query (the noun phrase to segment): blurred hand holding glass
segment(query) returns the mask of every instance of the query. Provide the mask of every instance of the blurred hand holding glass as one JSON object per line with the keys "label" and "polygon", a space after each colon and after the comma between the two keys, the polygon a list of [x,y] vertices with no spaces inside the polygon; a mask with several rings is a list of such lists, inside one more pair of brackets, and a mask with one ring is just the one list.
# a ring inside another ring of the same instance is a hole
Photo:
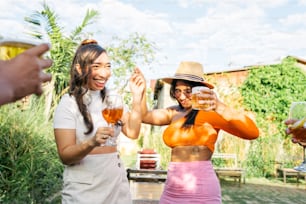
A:
{"label": "blurred hand holding glass", "polygon": [[[2,38],[4,39],[0,39],[0,60],[9,60],[15,57],[23,52],[28,49],[43,43],[50,43],[46,41],[33,40],[17,38],[16,39]],[[46,53],[45,52],[44,57],[48,57],[49,53]]]}
{"label": "blurred hand holding glass", "polygon": [[[294,120],[296,120],[296,122],[292,125],[288,127],[293,130],[299,128],[300,128],[304,125],[306,118],[306,101],[302,101],[300,102],[292,102],[290,109],[289,115],[289,119]],[[304,142],[300,142],[299,143],[299,138],[295,138],[298,142],[298,144],[302,146],[303,148],[303,162],[298,166],[294,168],[295,170],[300,171],[306,172],[306,157],[305,153],[306,143]]]}

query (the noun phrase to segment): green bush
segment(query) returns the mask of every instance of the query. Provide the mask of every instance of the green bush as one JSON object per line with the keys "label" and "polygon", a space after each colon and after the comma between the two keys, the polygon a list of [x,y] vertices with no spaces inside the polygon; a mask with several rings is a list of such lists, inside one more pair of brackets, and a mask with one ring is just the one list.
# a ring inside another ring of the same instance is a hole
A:
{"label": "green bush", "polygon": [[302,148],[297,145],[292,143],[290,137],[285,134],[285,127],[284,122],[288,117],[288,112],[292,101],[306,101],[306,75],[301,68],[297,67],[295,59],[289,57],[284,59],[281,64],[273,65],[269,66],[255,67],[250,70],[249,75],[240,89],[243,99],[243,103],[246,108],[256,114],[256,122],[261,131],[260,133],[260,137],[251,143],[246,164],[248,174],[252,176],[263,177],[261,176],[268,177],[274,173],[274,167],[277,162],[282,162],[284,166],[292,167],[300,163],[302,161],[297,160],[297,154],[302,156]]}
{"label": "green bush", "polygon": [[40,104],[38,100],[33,95],[26,109],[22,110],[18,105],[21,103],[14,103],[0,107],[0,155],[1,159],[0,170],[0,203],[40,203],[55,202],[54,195],[60,191],[62,183],[62,171],[63,167],[58,157],[53,134],[53,130],[51,122],[46,121],[44,115],[44,106]]}

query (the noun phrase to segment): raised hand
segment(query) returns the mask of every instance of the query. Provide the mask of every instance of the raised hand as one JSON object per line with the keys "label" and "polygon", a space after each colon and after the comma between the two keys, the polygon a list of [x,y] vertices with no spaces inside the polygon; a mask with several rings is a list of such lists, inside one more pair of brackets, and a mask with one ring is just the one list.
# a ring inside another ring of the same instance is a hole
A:
{"label": "raised hand", "polygon": [[139,68],[135,68],[133,73],[131,77],[130,78],[129,85],[130,83],[130,89],[133,94],[137,94],[143,95],[144,92],[146,88],[146,82],[144,77],[142,73]]}

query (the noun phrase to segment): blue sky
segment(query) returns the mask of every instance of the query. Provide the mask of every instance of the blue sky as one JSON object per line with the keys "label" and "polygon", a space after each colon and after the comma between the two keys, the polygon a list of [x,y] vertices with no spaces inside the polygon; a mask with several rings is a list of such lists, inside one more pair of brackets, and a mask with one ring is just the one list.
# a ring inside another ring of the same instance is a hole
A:
{"label": "blue sky", "polygon": [[[147,79],[153,79],[173,75],[179,63],[187,60],[198,61],[204,65],[204,69],[207,73],[238,69],[245,66],[264,63],[273,63],[288,55],[292,55],[306,59],[306,0],[199,0],[91,0],[87,1],[75,0],[46,0],[45,2],[57,13],[60,20],[60,25],[67,29],[67,33],[81,22],[87,9],[97,9],[101,14],[100,19],[93,25],[89,27],[90,32],[94,33],[93,37],[97,39],[101,44],[107,46],[114,35],[124,38],[130,34],[136,32],[143,34],[151,41],[155,42],[158,50],[153,67],[150,71],[148,65],[140,65]],[[18,36],[23,31],[26,24],[23,19],[31,14],[36,10],[42,10],[41,1],[29,2],[25,0],[0,1],[0,21],[1,27],[0,36]]]}

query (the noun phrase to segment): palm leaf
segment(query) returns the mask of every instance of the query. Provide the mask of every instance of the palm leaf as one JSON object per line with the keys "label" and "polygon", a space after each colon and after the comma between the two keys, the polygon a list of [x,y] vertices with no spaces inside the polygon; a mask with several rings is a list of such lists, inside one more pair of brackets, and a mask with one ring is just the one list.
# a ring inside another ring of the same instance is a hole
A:
{"label": "palm leaf", "polygon": [[99,16],[99,12],[95,10],[87,10],[86,14],[81,25],[76,27],[72,33],[70,37],[73,40],[74,39],[82,33],[85,27],[87,27],[89,25],[94,23],[94,19]]}

